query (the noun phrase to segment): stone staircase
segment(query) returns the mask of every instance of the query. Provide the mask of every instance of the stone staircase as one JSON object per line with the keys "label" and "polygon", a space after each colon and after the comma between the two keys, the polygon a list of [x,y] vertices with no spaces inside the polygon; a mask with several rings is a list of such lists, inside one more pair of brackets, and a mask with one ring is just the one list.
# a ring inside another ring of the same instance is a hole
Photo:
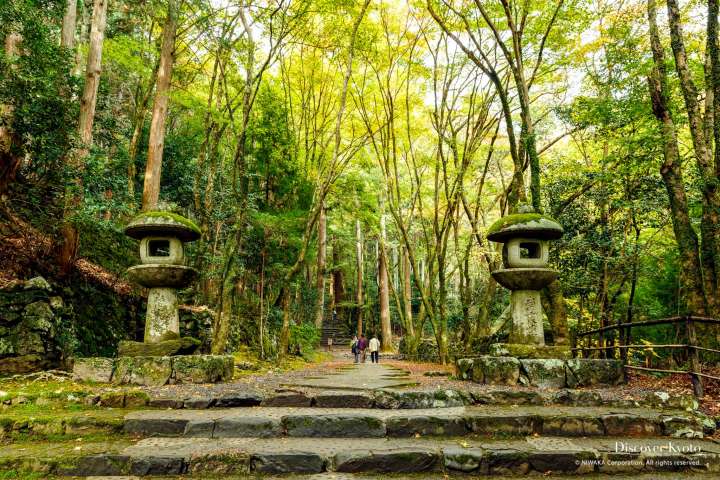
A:
{"label": "stone staircase", "polygon": [[683,472],[682,479],[698,473],[713,474],[720,472],[720,444],[704,437],[716,429],[713,422],[691,410],[643,406],[629,402],[624,406],[584,403],[582,393],[576,395],[577,401],[564,403],[520,404],[510,401],[514,394],[480,397],[436,391],[429,394],[400,390],[369,392],[345,390],[323,391],[315,396],[292,392],[282,393],[270,401],[254,402],[248,397],[214,403],[214,408],[197,409],[187,408],[134,411],[124,417],[123,431],[139,440],[116,452],[83,456],[63,473],[75,475],[188,475],[192,478],[204,478],[208,475],[268,475],[340,473],[375,475],[390,473],[422,473],[422,478],[452,474],[515,476],[535,474],[635,476],[639,473]]}
{"label": "stone staircase", "polygon": [[339,319],[331,320],[333,319],[327,319],[323,325],[321,339],[321,345],[323,348],[327,346],[328,338],[333,338],[333,347],[345,347],[349,350],[352,337],[347,328]]}

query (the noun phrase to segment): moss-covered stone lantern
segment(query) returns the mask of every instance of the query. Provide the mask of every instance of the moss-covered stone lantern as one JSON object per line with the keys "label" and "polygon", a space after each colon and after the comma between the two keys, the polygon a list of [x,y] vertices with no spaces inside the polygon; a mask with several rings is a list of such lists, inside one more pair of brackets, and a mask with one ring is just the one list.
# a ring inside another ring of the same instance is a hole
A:
{"label": "moss-covered stone lantern", "polygon": [[195,278],[197,271],[185,265],[184,243],[197,240],[201,235],[199,228],[190,220],[174,213],[160,211],[156,212],[143,212],[132,220],[124,230],[127,235],[140,241],[140,254],[141,264],[129,268],[127,272],[131,280],[149,289],[144,339],[144,343],[155,343],[179,339],[179,316],[176,289],[187,286]]}
{"label": "moss-covered stone lantern", "polygon": [[556,279],[558,272],[548,267],[549,255],[549,241],[559,239],[563,233],[562,226],[550,217],[537,213],[531,207],[523,206],[518,213],[505,216],[494,223],[488,230],[487,238],[492,241],[503,243],[503,268],[492,272],[493,278],[501,285],[511,291],[511,308],[512,326],[508,344],[494,344],[491,348],[491,354],[541,358],[554,357],[568,357],[570,352],[566,347],[545,347],[543,326],[543,314],[540,291]]}

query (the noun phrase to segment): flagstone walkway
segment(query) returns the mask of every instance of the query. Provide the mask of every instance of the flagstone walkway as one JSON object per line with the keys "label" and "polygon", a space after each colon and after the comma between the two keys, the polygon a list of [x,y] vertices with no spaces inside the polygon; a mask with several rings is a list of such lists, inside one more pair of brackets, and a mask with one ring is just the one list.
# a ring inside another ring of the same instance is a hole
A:
{"label": "flagstone walkway", "polygon": [[304,387],[325,390],[372,390],[384,388],[393,388],[417,385],[417,382],[411,380],[407,372],[391,365],[367,363],[359,363],[346,366],[326,375],[311,377],[307,377],[283,384],[283,386],[294,387]]}

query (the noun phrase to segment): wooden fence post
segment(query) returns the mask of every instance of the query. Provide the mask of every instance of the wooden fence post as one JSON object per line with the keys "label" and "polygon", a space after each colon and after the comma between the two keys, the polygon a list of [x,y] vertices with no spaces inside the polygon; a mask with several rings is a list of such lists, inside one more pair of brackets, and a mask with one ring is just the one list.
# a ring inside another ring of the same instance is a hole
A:
{"label": "wooden fence post", "polygon": [[686,316],[686,323],[688,343],[688,356],[690,361],[691,377],[694,393],[697,398],[700,398],[704,396],[702,377],[696,374],[700,372],[700,363],[698,350],[693,347],[697,346],[697,340],[695,326],[690,315]]}

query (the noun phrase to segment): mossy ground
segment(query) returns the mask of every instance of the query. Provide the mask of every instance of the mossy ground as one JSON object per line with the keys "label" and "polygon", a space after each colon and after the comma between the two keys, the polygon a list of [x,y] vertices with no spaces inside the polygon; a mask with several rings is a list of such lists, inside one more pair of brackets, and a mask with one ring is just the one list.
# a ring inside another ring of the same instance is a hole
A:
{"label": "mossy ground", "polygon": [[306,369],[316,364],[327,362],[332,360],[332,354],[322,351],[316,351],[311,354],[308,360],[298,356],[290,355],[278,360],[263,360],[259,358],[255,352],[247,348],[240,348],[238,351],[233,353],[236,365],[240,366],[235,371],[235,378],[251,375],[255,375],[273,372],[293,371]]}

